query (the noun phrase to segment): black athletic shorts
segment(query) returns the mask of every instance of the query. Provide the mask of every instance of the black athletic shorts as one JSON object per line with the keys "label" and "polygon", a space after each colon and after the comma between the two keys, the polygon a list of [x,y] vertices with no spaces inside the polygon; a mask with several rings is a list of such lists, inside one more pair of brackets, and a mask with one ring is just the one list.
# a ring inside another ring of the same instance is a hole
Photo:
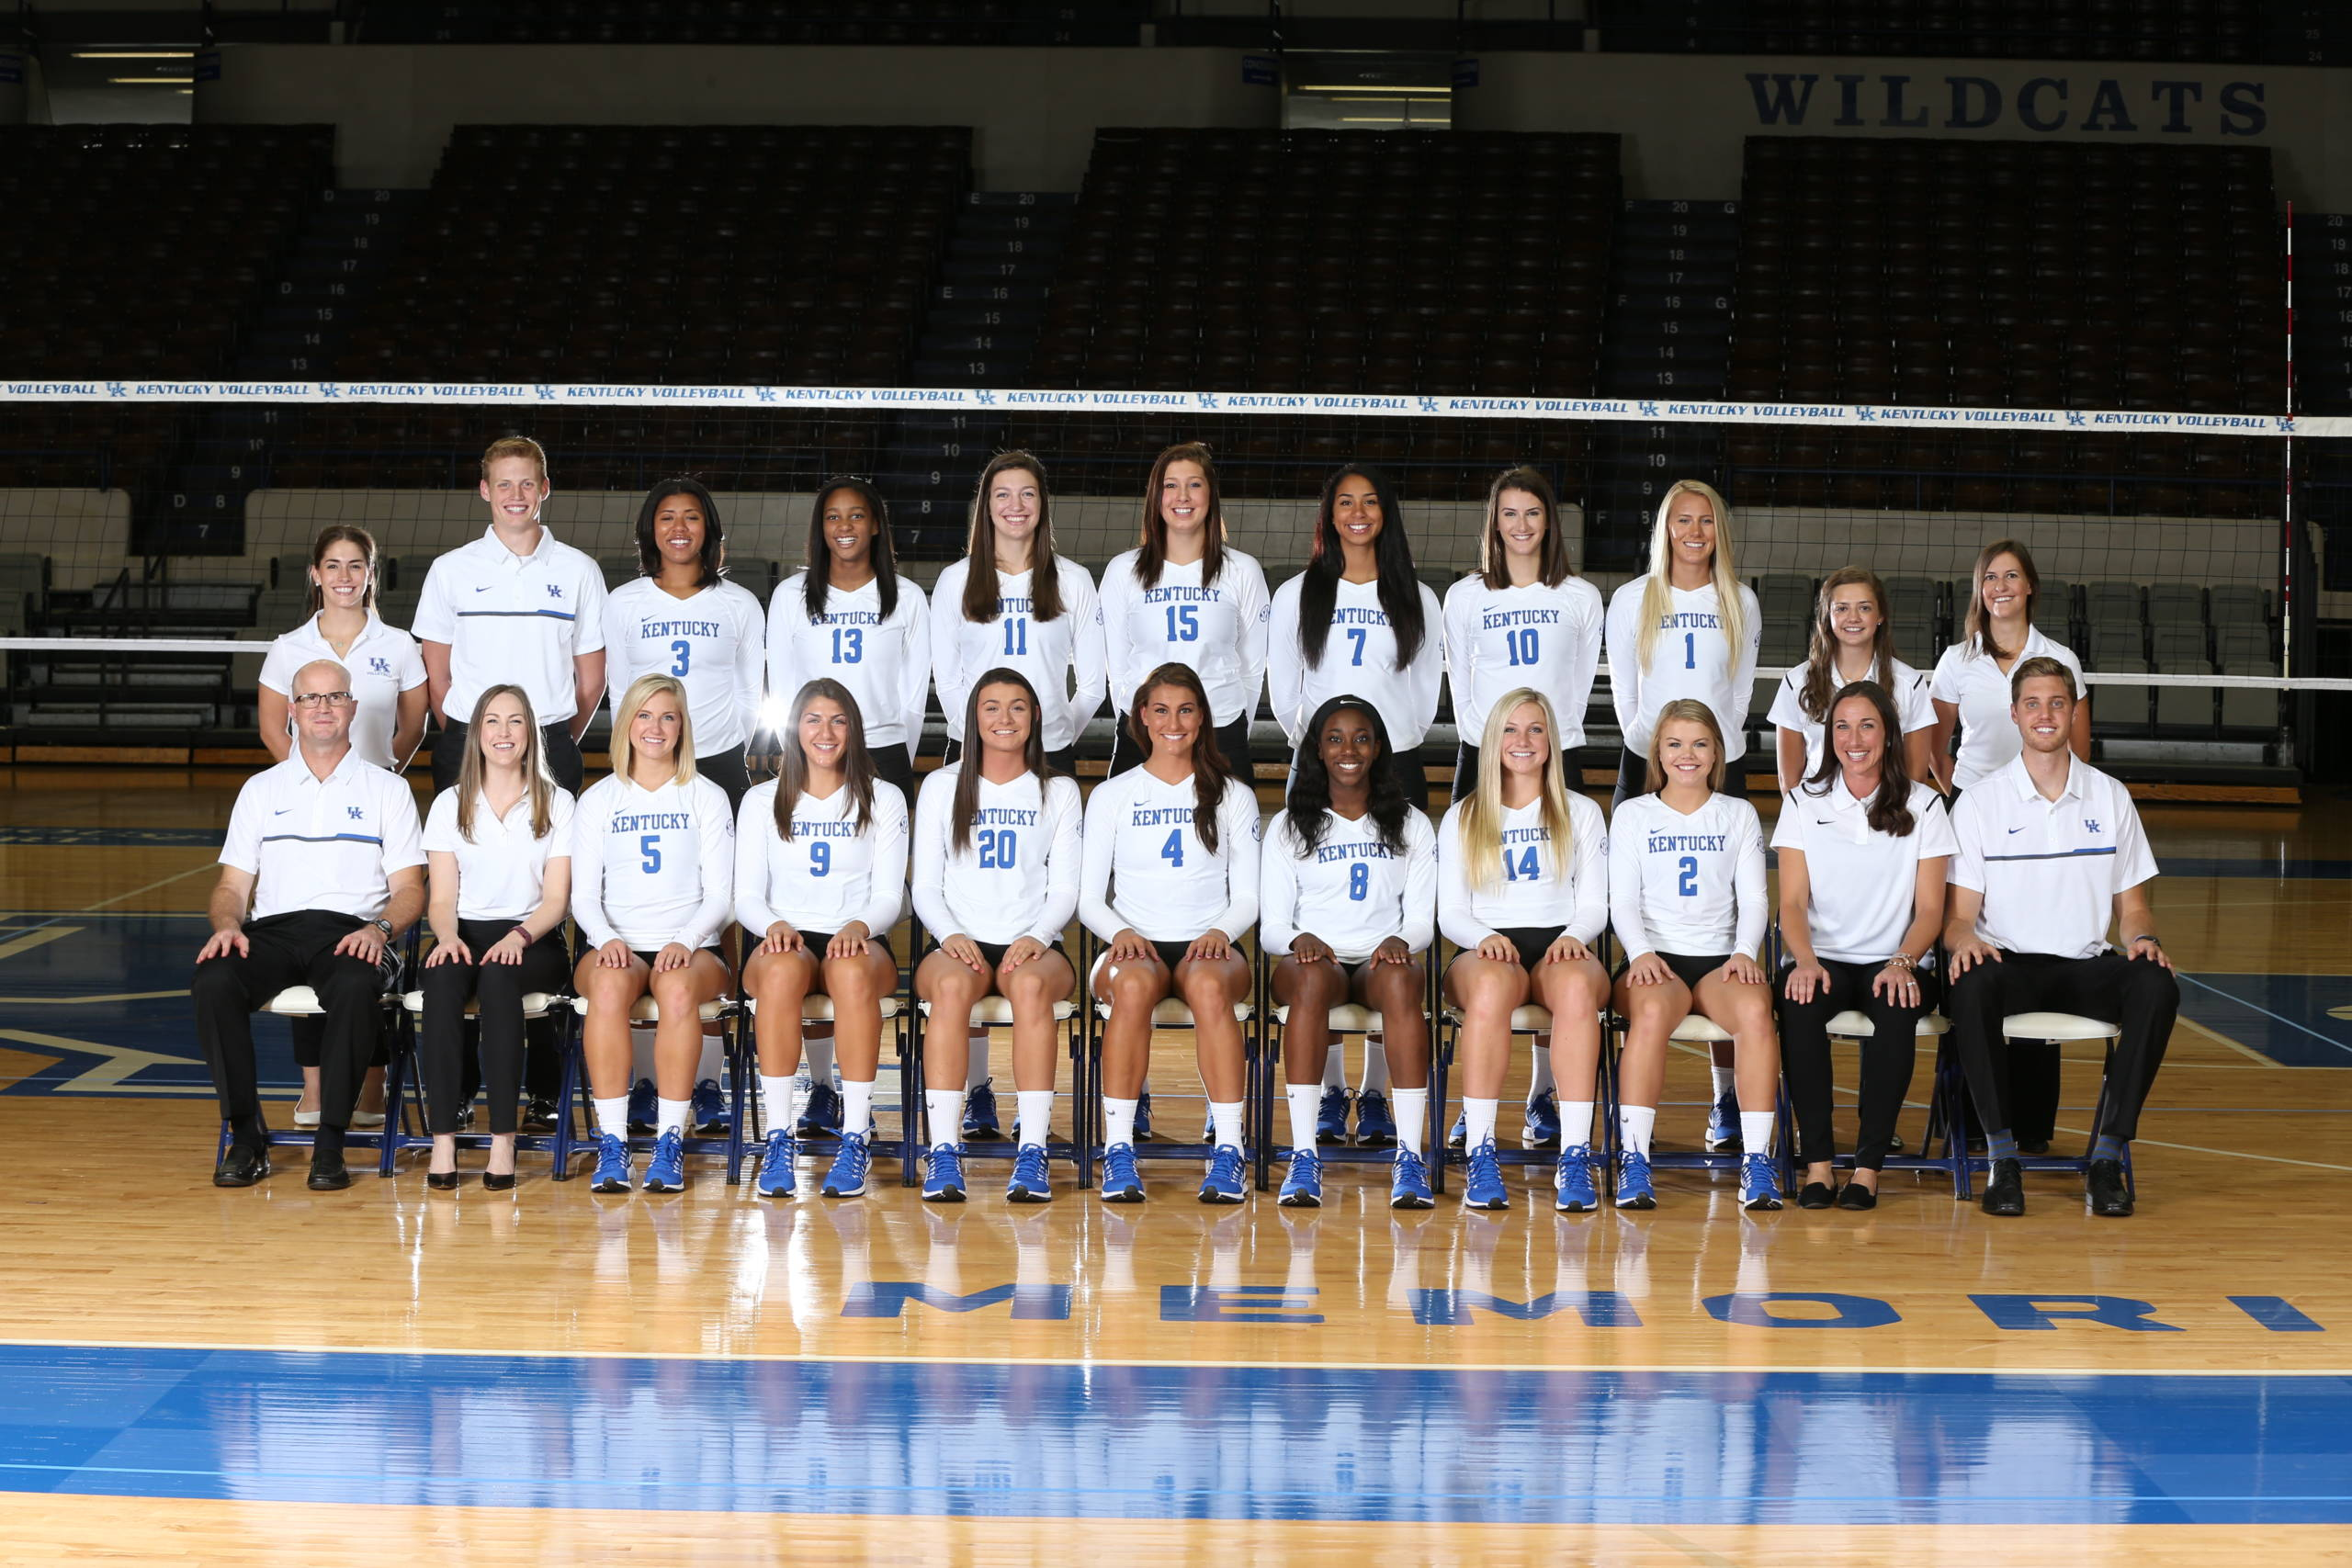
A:
{"label": "black athletic shorts", "polygon": [[1565,931],[1565,926],[1546,928],[1499,928],[1497,933],[1512,942],[1517,951],[1521,967],[1532,974],[1543,961],[1550,947]]}
{"label": "black athletic shorts", "polygon": [[[977,939],[972,939],[982,953],[988,964],[992,970],[1000,967],[1012,943],[993,943]],[[1047,952],[1066,957],[1059,940],[1048,944]]]}
{"label": "black athletic shorts", "polygon": [[[807,950],[820,961],[824,958],[827,948],[838,932],[804,931],[800,933]],[[869,933],[868,942],[880,947],[886,954],[891,952],[887,935]]]}

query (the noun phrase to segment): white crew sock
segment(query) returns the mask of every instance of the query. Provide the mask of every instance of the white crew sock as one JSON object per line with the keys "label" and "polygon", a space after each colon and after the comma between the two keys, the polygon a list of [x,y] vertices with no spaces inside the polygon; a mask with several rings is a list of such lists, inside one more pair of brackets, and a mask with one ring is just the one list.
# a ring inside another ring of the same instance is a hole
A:
{"label": "white crew sock", "polygon": [[1327,1063],[1321,1087],[1328,1089],[1344,1089],[1346,1086],[1343,1048],[1336,1040],[1327,1051]]}
{"label": "white crew sock", "polygon": [[1134,1127],[1138,1103],[1136,1100],[1106,1098],[1102,1101],[1106,1147],[1134,1143]]}
{"label": "white crew sock", "polygon": [[1744,1150],[1747,1154],[1766,1154],[1770,1152],[1776,1117],[1773,1111],[1742,1111],[1738,1114]]}
{"label": "white crew sock", "polygon": [[1397,1126],[1398,1147],[1408,1150],[1417,1155],[1422,1153],[1429,1093],[1425,1087],[1419,1089],[1397,1088],[1393,1090],[1394,1110]]}
{"label": "white crew sock", "polygon": [[1652,1134],[1657,1113],[1656,1107],[1622,1105],[1619,1113],[1622,1137],[1624,1146],[1646,1158],[1650,1153]]}
{"label": "white crew sock", "polygon": [[1532,1073],[1527,1101],[1532,1104],[1535,1099],[1555,1089],[1552,1063],[1551,1035],[1536,1036],[1532,1050]]}
{"label": "white crew sock", "polygon": [[720,1080],[723,1069],[721,1042],[706,1032],[703,1039],[695,1077],[696,1084],[706,1081],[716,1083]]}
{"label": "white crew sock", "polygon": [[674,1130],[684,1133],[687,1128],[691,1113],[691,1101],[683,1100],[676,1100],[657,1098],[656,1135]]}
{"label": "white crew sock", "polygon": [[1056,1092],[1051,1089],[1016,1090],[1017,1134],[1020,1144],[1042,1145],[1047,1142]]}
{"label": "white crew sock", "polygon": [[841,1080],[835,1058],[833,1028],[830,1023],[813,1023],[805,1026],[803,1039],[805,1068],[811,1083],[841,1088]]}
{"label": "white crew sock", "polygon": [[1466,1098],[1462,1101],[1465,1128],[1465,1148],[1473,1151],[1494,1139],[1498,1113],[1499,1100]]}
{"label": "white crew sock", "polygon": [[1710,1070],[1713,1097],[1711,1103],[1721,1103],[1728,1097],[1736,1097],[1735,1069],[1732,1066],[1711,1064]]}
{"label": "white crew sock", "polygon": [[795,1132],[797,1117],[797,1079],[790,1075],[773,1076],[763,1073],[759,1077],[767,1132],[773,1134],[780,1131],[791,1135]]}
{"label": "white crew sock", "polygon": [[987,1085],[990,1080],[989,1063],[990,1035],[986,1030],[971,1032],[967,1039],[968,1061],[966,1089],[967,1092]]}
{"label": "white crew sock", "polygon": [[626,1140],[628,1136],[628,1097],[624,1095],[616,1098],[593,1100],[595,1121],[599,1134],[610,1134]]}
{"label": "white crew sock", "polygon": [[1317,1147],[1317,1128],[1319,1100],[1324,1089],[1321,1084],[1285,1085],[1292,1136],[1291,1142],[1293,1149],[1312,1153]]}
{"label": "white crew sock", "polygon": [[1242,1145],[1245,1112],[1244,1102],[1219,1103],[1212,1101],[1209,1108],[1214,1126],[1214,1140],[1216,1145],[1239,1148]]}
{"label": "white crew sock", "polygon": [[1565,1102],[1560,1103],[1561,1122],[1561,1144],[1564,1149],[1584,1145],[1589,1146],[1593,1140],[1594,1102]]}
{"label": "white crew sock", "polygon": [[873,1082],[843,1081],[841,1087],[843,1097],[843,1129],[845,1133],[869,1134],[872,1129],[872,1107],[875,1086]]}
{"label": "white crew sock", "polygon": [[1368,1035],[1366,1039],[1365,1056],[1359,1091],[1374,1091],[1386,1092],[1390,1088],[1390,1078],[1383,1038],[1378,1035]]}
{"label": "white crew sock", "polygon": [[936,1147],[955,1146],[961,1142],[961,1125],[965,1110],[966,1091],[962,1089],[927,1089],[925,1095],[933,1145]]}

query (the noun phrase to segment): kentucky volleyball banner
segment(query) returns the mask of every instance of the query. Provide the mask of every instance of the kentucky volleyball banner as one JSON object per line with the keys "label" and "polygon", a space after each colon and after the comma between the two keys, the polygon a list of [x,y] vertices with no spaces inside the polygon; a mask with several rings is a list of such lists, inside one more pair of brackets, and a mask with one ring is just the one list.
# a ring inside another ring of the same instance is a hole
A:
{"label": "kentucky volleyball banner", "polygon": [[1009,410],[1074,412],[1170,412],[1488,419],[1495,418],[1727,424],[1797,424],[1838,427],[2086,431],[2283,437],[2352,435],[2352,417],[2139,411],[2050,410],[1592,398],[1495,397],[1151,390],[1059,390],[1023,389],[686,386],[636,384],[292,381],[42,380],[0,382],[0,402],[157,402],[202,404],[374,403],[437,405],[536,404],[550,407],[647,406],[723,409]]}

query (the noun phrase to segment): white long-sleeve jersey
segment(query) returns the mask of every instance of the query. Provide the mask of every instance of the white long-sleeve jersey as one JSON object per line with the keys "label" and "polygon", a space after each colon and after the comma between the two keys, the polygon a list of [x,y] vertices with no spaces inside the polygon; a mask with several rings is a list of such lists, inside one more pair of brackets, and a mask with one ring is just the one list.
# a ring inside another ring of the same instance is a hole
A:
{"label": "white long-sleeve jersey", "polygon": [[967,849],[955,851],[952,829],[953,800],[961,768],[974,761],[937,769],[925,779],[919,793],[914,829],[912,898],[916,913],[936,940],[960,932],[977,941],[1006,945],[1026,935],[1049,944],[1059,939],[1077,908],[1083,857],[1083,813],[1076,782],[1057,774],[1044,784],[1028,773],[1002,785],[980,779],[975,822]]}
{"label": "white long-sleeve jersey", "polygon": [[1584,720],[1600,658],[1604,608],[1599,590],[1589,581],[1573,576],[1550,588],[1539,582],[1496,591],[1478,574],[1457,581],[1444,597],[1445,663],[1457,728],[1463,744],[1479,746],[1493,703],[1512,688],[1528,687],[1539,691],[1554,704],[1561,732],[1554,742],[1565,749],[1584,744]]}
{"label": "white long-sleeve jersey", "polygon": [[1438,872],[1435,833],[1423,812],[1408,807],[1402,852],[1382,843],[1371,816],[1352,820],[1330,811],[1323,842],[1305,860],[1285,812],[1275,814],[1261,855],[1261,947],[1271,955],[1286,956],[1298,934],[1319,937],[1343,963],[1362,963],[1389,937],[1401,937],[1411,951],[1426,951],[1434,935]]}
{"label": "white long-sleeve jersey", "polygon": [[1271,708],[1294,750],[1300,744],[1305,727],[1317,706],[1331,696],[1351,693],[1372,703],[1388,731],[1392,748],[1400,752],[1419,747],[1435,718],[1443,670],[1443,623],[1440,602],[1425,585],[1419,585],[1426,633],[1417,655],[1402,671],[1396,668],[1396,639],[1379,601],[1377,583],[1338,582],[1330,627],[1319,664],[1307,666],[1299,637],[1301,575],[1283,582],[1272,598],[1268,640],[1267,680]]}
{"label": "white long-sleeve jersey", "polygon": [[686,786],[670,781],[650,792],[615,773],[591,786],[580,800],[572,820],[571,912],[592,947],[620,937],[634,950],[651,953],[673,942],[693,949],[715,946],[732,909],[735,818],[724,791],[700,775]]}
{"label": "white long-sleeve jersey", "polygon": [[1623,584],[1611,599],[1605,624],[1605,643],[1611,675],[1612,701],[1625,749],[1646,756],[1658,711],[1669,701],[1689,697],[1707,703],[1724,731],[1726,761],[1745,755],[1745,726],[1750,709],[1760,648],[1761,613],[1754,592],[1743,584],[1739,589],[1744,631],[1741,648],[1733,650],[1721,628],[1720,604],[1713,583],[1694,591],[1669,590],[1670,603],[1653,642],[1649,664],[1640,662],[1640,610],[1649,579],[1646,574]]}
{"label": "white long-sleeve jersey", "polygon": [[969,558],[951,562],[936,579],[932,596],[933,671],[949,738],[962,742],[965,707],[974,681],[990,668],[1010,667],[1026,675],[1039,694],[1043,744],[1049,752],[1068,748],[1102,706],[1107,687],[1106,659],[1102,614],[1094,582],[1081,566],[1057,555],[1054,559],[1064,612],[1052,621],[1037,621],[1032,604],[1033,572],[1000,574],[997,615],[987,622],[965,620],[961,607]]}
{"label": "white long-sleeve jersey", "polygon": [[1139,684],[1159,664],[1182,662],[1199,673],[1208,698],[1212,725],[1220,727],[1254,712],[1266,669],[1270,597],[1262,569],[1253,557],[1227,547],[1216,582],[1202,583],[1202,563],[1163,564],[1158,585],[1146,589],[1135,572],[1139,549],[1114,556],[1104,570],[1100,590],[1109,674],[1109,702],[1114,713],[1129,712]]}
{"label": "white long-sleeve jersey", "polygon": [[854,919],[876,936],[886,935],[905,909],[910,818],[904,797],[892,784],[875,781],[871,819],[860,829],[851,790],[845,785],[825,799],[801,793],[792,811],[793,837],[787,841],[777,831],[775,816],[778,784],[771,779],[748,792],[738,818],[735,882],[735,919],[761,940],[779,919],[802,931],[832,934]]}
{"label": "white long-sleeve jersey", "polygon": [[1655,794],[1633,797],[1619,807],[1610,828],[1611,922],[1629,961],[1652,951],[1690,957],[1758,953],[1769,922],[1763,836],[1757,810],[1747,800],[1717,793],[1688,817],[1675,810]]}
{"label": "white long-sleeve jersey", "polygon": [[[1581,793],[1568,795],[1570,841],[1565,865],[1544,824],[1541,800],[1504,813],[1498,864],[1476,868],[1468,863],[1462,840],[1463,802],[1448,809],[1439,829],[1439,925],[1443,936],[1466,950],[1503,930],[1559,927],[1588,945],[1596,942],[1608,924],[1610,912],[1609,829],[1600,807]],[[1492,872],[1492,881],[1480,884],[1481,872]]]}
{"label": "white long-sleeve jersey", "polygon": [[1192,941],[1214,928],[1238,942],[1257,918],[1260,874],[1260,815],[1253,790],[1238,777],[1228,779],[1216,814],[1220,845],[1215,855],[1206,851],[1194,826],[1194,783],[1192,776],[1168,784],[1139,765],[1097,785],[1086,807],[1080,917],[1087,928],[1107,943],[1124,928],[1153,941]]}
{"label": "white long-sleeve jersey", "polygon": [[806,682],[824,676],[839,681],[857,700],[868,749],[904,744],[911,750],[920,740],[931,681],[933,654],[929,611],[922,588],[903,576],[898,580],[895,607],[887,619],[882,615],[879,587],[872,581],[858,589],[829,588],[824,613],[812,618],[807,611],[805,570],[787,579],[775,592],[768,610],[767,690],[780,727],[791,721],[787,707]]}
{"label": "white long-sleeve jersey", "polygon": [[674,676],[684,684],[697,754],[710,756],[741,749],[758,727],[765,640],[763,614],[751,591],[723,579],[682,600],[666,593],[651,578],[639,577],[612,591],[603,605],[607,691],[616,731],[624,731],[628,718],[616,711],[630,684],[640,676],[656,672]]}

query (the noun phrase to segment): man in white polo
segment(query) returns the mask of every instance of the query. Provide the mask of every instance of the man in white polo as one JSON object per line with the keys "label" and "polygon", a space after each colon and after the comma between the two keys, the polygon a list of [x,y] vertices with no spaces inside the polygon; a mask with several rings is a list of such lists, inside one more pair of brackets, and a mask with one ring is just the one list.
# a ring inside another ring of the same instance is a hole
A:
{"label": "man in white polo", "polygon": [[348,741],[355,707],[348,673],[337,661],[317,659],[296,672],[289,698],[296,735],[290,756],[245,783],[232,809],[209,913],[213,932],[198,955],[191,991],[197,1031],[232,1140],[212,1179],[218,1187],[248,1187],[269,1173],[267,1132],[260,1112],[251,1013],[280,990],[305,984],[315,990],[325,1011],[321,1056],[321,1111],[308,1185],[321,1191],[349,1187],[342,1145],[380,1028],[379,998],[397,963],[390,945],[421,915],[425,895],[419,821],[412,791],[400,778],[358,758]]}
{"label": "man in white polo", "polygon": [[[2023,1213],[2021,1172],[2010,1113],[2009,1054],[2001,1030],[2006,1015],[2034,1010],[2068,1011],[2118,1025],[2086,1182],[2086,1202],[2095,1215],[2127,1216],[2134,1207],[2121,1161],[2163,1057],[2178,1008],[2179,985],[2154,930],[2147,890],[2158,869],[2128,791],[2120,782],[2072,756],[2068,744],[2077,699],[2072,672],[2059,660],[2039,657],[2020,660],[2011,674],[2012,716],[2023,738],[2022,754],[1967,789],[1952,810],[1955,852],[1944,938],[1951,964],[1947,1009],[1993,1167],[1982,1205],[1988,1214]],[[2106,941],[2111,919],[2122,940],[2120,951]]]}
{"label": "man in white polo", "polygon": [[543,755],[555,780],[576,795],[582,789],[582,767],[578,742],[597,708],[605,688],[605,589],[601,571],[590,556],[556,539],[540,523],[548,487],[544,450],[528,437],[512,436],[494,442],[482,456],[480,491],[492,516],[484,536],[438,557],[428,572],[413,625],[427,671],[430,705],[441,723],[432,753],[435,793],[455,786],[464,757],[468,723],[481,694],[491,685],[511,681],[525,689],[543,734]]}

